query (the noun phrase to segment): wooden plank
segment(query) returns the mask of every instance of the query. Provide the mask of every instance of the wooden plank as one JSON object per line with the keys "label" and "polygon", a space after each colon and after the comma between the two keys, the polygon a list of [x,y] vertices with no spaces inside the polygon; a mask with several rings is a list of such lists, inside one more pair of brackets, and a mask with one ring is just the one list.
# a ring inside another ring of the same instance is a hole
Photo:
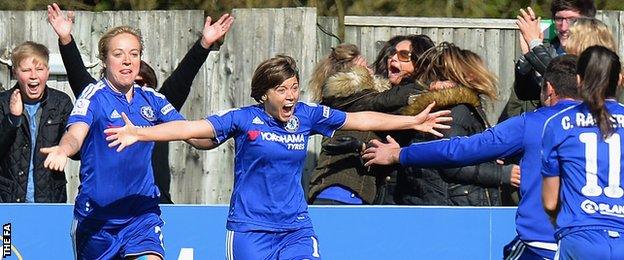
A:
{"label": "wooden plank", "polygon": [[506,29],[518,29],[515,23],[516,19],[488,19],[466,18],[445,18],[423,17],[398,17],[376,16],[345,16],[345,25],[352,26],[364,26],[380,27],[387,26],[410,27],[435,28],[457,28]]}

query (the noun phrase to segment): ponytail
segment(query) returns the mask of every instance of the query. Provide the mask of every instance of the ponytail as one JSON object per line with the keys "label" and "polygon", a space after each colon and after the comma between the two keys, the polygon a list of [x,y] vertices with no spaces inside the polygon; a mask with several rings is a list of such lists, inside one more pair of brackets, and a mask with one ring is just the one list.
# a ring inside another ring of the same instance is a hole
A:
{"label": "ponytail", "polygon": [[611,116],[605,106],[605,99],[615,97],[621,68],[621,64],[618,56],[612,51],[602,46],[591,46],[581,53],[578,63],[577,72],[581,79],[581,94],[584,103],[588,106],[591,113],[602,134],[603,138],[607,138],[615,131],[611,120]]}

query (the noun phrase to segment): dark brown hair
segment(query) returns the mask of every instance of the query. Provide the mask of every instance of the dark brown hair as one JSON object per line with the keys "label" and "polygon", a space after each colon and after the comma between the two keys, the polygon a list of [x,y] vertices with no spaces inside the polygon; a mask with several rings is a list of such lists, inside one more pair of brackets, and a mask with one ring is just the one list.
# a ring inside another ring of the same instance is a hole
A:
{"label": "dark brown hair", "polygon": [[292,57],[284,55],[276,55],[276,57],[263,61],[256,69],[254,72],[251,83],[251,97],[258,102],[262,104],[262,96],[265,95],[268,90],[276,87],[286,80],[294,76],[299,82],[299,75],[295,60]]}
{"label": "dark brown hair", "polygon": [[614,131],[612,124],[610,120],[611,116],[605,107],[605,99],[615,97],[621,69],[621,63],[617,54],[605,47],[596,45],[588,48],[582,52],[579,58],[577,66],[577,73],[581,80],[581,86],[580,90],[583,101],[588,107],[602,134],[603,138],[609,137]]}
{"label": "dark brown hair", "polygon": [[550,83],[558,96],[562,98],[568,98],[579,99],[579,93],[576,77],[577,57],[573,55],[563,55],[555,58],[550,62],[543,76],[544,83],[542,87],[544,92],[546,88],[546,82]]}
{"label": "dark brown hair", "polygon": [[154,69],[148,64],[145,61],[141,60],[140,69],[138,74],[142,79],[144,83],[145,84],[141,86],[147,86],[156,89],[158,86],[158,81]]}
{"label": "dark brown hair", "polygon": [[575,11],[579,12],[582,16],[591,18],[595,17],[596,13],[596,7],[593,0],[553,0],[551,4],[551,10],[552,18],[554,18],[556,13],[560,11],[570,10],[571,11]]}

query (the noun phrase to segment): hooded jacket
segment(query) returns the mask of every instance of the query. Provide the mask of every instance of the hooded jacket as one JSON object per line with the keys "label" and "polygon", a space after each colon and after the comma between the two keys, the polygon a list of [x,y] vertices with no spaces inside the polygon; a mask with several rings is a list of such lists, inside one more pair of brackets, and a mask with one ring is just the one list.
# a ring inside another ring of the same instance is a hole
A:
{"label": "hooded jacket", "polygon": [[[340,185],[351,190],[362,198],[364,202],[370,204],[374,202],[377,192],[377,188],[380,183],[378,179],[384,179],[388,173],[396,170],[396,166],[377,166],[368,168],[364,167],[359,151],[353,150],[337,154],[329,152],[326,148],[332,146],[339,146],[347,139],[354,139],[366,143],[373,139],[381,139],[379,134],[371,132],[345,131],[337,131],[332,138],[324,138],[322,142],[323,149],[320,154],[317,165],[312,175],[308,198],[309,202],[313,202],[316,196],[327,187],[334,185]],[[321,104],[348,112],[366,111],[393,112],[407,105],[410,96],[420,92],[415,84],[400,85],[392,88],[387,80],[371,76],[366,69],[357,67],[349,71],[338,73],[327,79],[323,87]]]}

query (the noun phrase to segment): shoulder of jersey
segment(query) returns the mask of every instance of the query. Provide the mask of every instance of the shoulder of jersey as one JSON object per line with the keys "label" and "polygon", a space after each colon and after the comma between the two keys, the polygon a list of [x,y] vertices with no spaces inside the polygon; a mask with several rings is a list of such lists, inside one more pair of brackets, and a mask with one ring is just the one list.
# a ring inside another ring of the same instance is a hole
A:
{"label": "shoulder of jersey", "polygon": [[302,101],[298,101],[300,102],[296,102],[298,103],[306,105],[310,107],[318,107],[319,105],[320,104],[310,102]]}
{"label": "shoulder of jersey", "polygon": [[153,88],[149,87],[142,87],[135,84],[134,86],[135,88],[139,88],[143,91],[150,94],[150,95],[155,96],[162,99],[165,99],[165,96],[162,94],[158,92]]}
{"label": "shoulder of jersey", "polygon": [[101,93],[101,90],[106,86],[103,81],[98,81],[97,83],[93,83],[88,85],[82,92],[78,99],[85,99],[89,100],[91,99],[99,93]]}

